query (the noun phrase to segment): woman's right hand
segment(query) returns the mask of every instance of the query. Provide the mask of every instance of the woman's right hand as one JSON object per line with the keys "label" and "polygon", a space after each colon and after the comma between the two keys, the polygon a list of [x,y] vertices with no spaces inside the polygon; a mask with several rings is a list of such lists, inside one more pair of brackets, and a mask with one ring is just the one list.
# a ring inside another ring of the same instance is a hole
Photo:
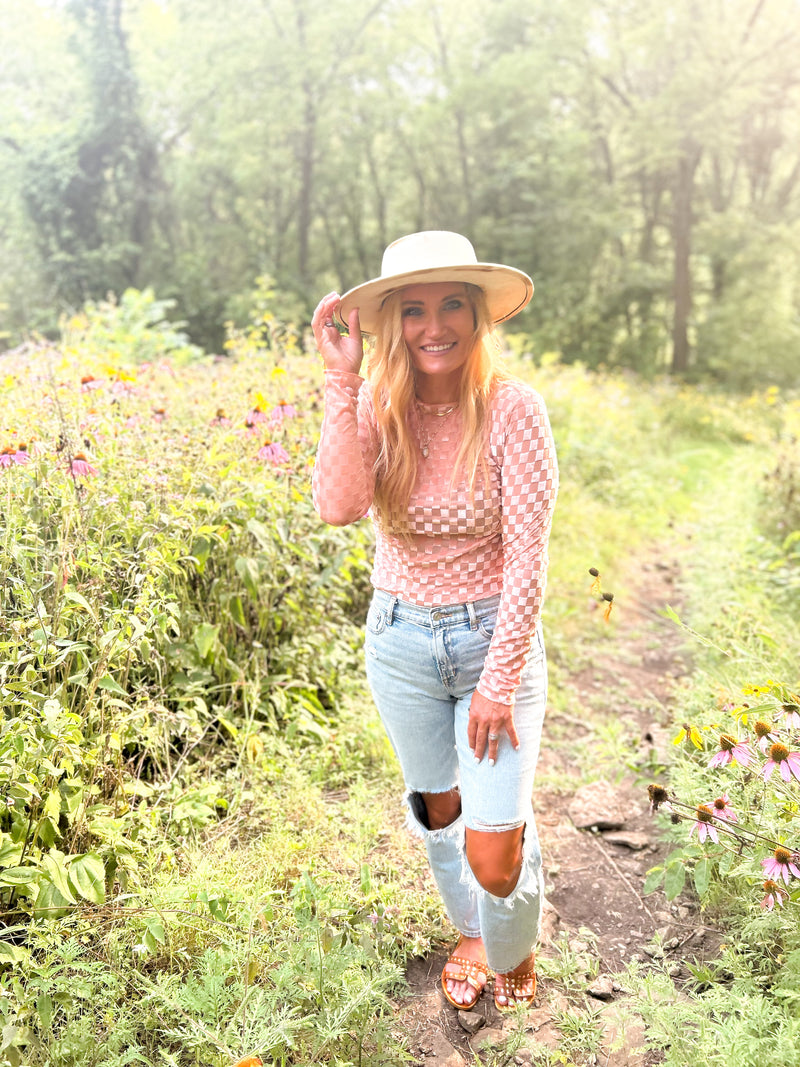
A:
{"label": "woman's right hand", "polygon": [[326,369],[359,373],[363,357],[363,347],[359,320],[358,309],[353,309],[348,319],[348,334],[342,334],[335,324],[334,315],[340,303],[339,294],[332,292],[322,299],[313,314],[311,323],[317,347],[323,359]]}

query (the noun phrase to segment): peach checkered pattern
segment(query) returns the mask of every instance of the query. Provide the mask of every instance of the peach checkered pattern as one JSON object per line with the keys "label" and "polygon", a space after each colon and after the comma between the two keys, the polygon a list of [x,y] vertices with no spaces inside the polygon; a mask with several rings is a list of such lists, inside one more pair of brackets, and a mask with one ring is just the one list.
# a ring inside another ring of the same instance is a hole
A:
{"label": "peach checkered pattern", "polygon": [[[376,520],[376,548],[372,584],[406,601],[426,606],[460,603],[502,593],[497,621],[478,689],[489,699],[511,704],[541,609],[545,583],[548,541],[558,482],[555,450],[544,404],[538,393],[520,381],[501,382],[492,397],[487,443],[488,485],[479,471],[472,500],[464,476],[451,487],[452,473],[461,433],[460,413],[456,411],[444,421],[421,405],[423,424],[430,442],[429,458],[419,458],[417,479],[409,506],[410,541],[387,532]],[[325,412],[313,480],[314,502],[323,520],[342,525],[363,517],[372,506],[374,482],[373,466],[379,448],[370,388],[359,376],[339,371],[325,371]],[[419,436],[416,411],[409,414],[414,434]]]}

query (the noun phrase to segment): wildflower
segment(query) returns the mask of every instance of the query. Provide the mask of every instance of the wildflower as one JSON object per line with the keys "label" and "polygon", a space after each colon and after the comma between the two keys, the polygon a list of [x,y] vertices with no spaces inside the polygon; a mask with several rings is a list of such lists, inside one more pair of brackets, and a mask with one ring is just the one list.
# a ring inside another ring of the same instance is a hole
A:
{"label": "wildflower", "polygon": [[78,452],[71,458],[69,472],[74,479],[77,478],[97,475],[98,471],[94,467],[90,465],[84,453]]}
{"label": "wildflower", "polygon": [[730,822],[737,822],[738,818],[734,810],[730,805],[728,795],[723,793],[720,797],[716,798],[711,806],[715,817],[726,820]]}
{"label": "wildflower", "polygon": [[680,745],[684,740],[689,740],[698,749],[702,749],[702,739],[698,728],[688,723],[684,723],[678,735],[673,740],[673,745]]}
{"label": "wildflower", "polygon": [[92,374],[82,376],[81,381],[81,392],[88,392],[103,388],[104,382],[102,379],[97,379]]}
{"label": "wildflower", "polygon": [[696,821],[690,830],[690,838],[696,830],[698,839],[702,844],[708,836],[717,844],[719,840],[717,831],[713,825],[713,812],[709,805],[701,804],[696,807]]}
{"label": "wildflower", "polygon": [[288,453],[280,444],[268,441],[265,441],[264,445],[260,448],[257,454],[258,459],[277,465],[283,464],[289,461],[290,458]]}
{"label": "wildflower", "polygon": [[12,445],[5,446],[0,452],[0,468],[8,468],[15,465],[23,465],[29,462],[31,458],[24,443],[18,446]]}
{"label": "wildflower", "polygon": [[768,879],[763,882],[763,888],[766,894],[760,903],[762,908],[772,911],[775,905],[782,907],[785,899],[788,898],[788,891],[771,879]]}
{"label": "wildflower", "polygon": [[166,421],[167,417],[166,409],[163,406],[158,408],[154,408],[152,412],[152,416],[155,421],[159,423]]}
{"label": "wildflower", "polygon": [[784,725],[790,728],[800,729],[800,707],[796,704],[783,704],[779,713],[784,717]]}
{"label": "wildflower", "polygon": [[268,417],[262,405],[257,403],[249,412],[245,420],[245,426],[251,430],[256,427],[260,423],[267,421]]}
{"label": "wildflower", "polygon": [[211,426],[230,427],[231,425],[231,421],[227,416],[223,408],[218,408],[214,417],[211,421]]}
{"label": "wildflower", "polygon": [[762,752],[766,752],[769,745],[775,742],[776,738],[772,735],[773,725],[758,719],[754,725],[754,730],[757,737],[757,746]]}
{"label": "wildflower", "polygon": [[800,878],[800,869],[795,861],[797,856],[779,845],[774,851],[773,858],[766,858],[761,861],[765,875],[771,879],[783,879],[784,883],[789,884],[791,876]]}
{"label": "wildflower", "polygon": [[657,783],[653,783],[647,787],[650,800],[650,809],[651,813],[658,809],[661,805],[667,802],[669,795],[667,789]]}
{"label": "wildflower", "polygon": [[282,400],[273,408],[270,414],[270,421],[280,423],[283,419],[296,418],[298,413],[295,406]]}
{"label": "wildflower", "polygon": [[740,742],[732,736],[723,733],[720,737],[720,750],[713,755],[708,765],[713,768],[729,764],[734,761],[744,766],[750,765],[752,758],[745,742]]}
{"label": "wildflower", "polygon": [[788,783],[793,775],[796,780],[800,781],[800,752],[791,752],[786,745],[777,742],[770,745],[769,752],[770,758],[765,765],[763,771],[763,776],[765,780],[769,779],[775,767],[779,767],[781,776]]}

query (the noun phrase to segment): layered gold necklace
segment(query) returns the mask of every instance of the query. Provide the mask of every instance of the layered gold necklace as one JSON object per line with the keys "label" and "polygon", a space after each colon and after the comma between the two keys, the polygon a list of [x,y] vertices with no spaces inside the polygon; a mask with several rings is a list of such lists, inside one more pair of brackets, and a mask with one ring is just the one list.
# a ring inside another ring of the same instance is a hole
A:
{"label": "layered gold necklace", "polygon": [[430,444],[443,428],[448,419],[457,408],[458,404],[453,404],[445,407],[441,410],[438,410],[428,413],[436,417],[440,420],[433,432],[429,433],[423,425],[423,413],[420,408],[418,401],[415,398],[419,435],[419,440],[420,450],[423,458],[427,459],[430,453]]}

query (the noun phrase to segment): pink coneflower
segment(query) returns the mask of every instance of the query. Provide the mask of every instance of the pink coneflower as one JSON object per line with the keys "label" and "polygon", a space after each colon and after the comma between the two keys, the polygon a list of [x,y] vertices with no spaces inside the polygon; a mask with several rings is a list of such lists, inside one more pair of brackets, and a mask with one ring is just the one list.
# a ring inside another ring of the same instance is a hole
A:
{"label": "pink coneflower", "polygon": [[769,746],[777,740],[772,733],[774,729],[772,725],[761,720],[757,720],[754,725],[754,729],[757,739],[756,745],[762,752],[766,752]]}
{"label": "pink coneflower", "polygon": [[723,793],[721,797],[716,798],[711,806],[715,818],[723,819],[730,822],[737,822],[738,818],[734,810],[730,805],[728,795]]}
{"label": "pink coneflower", "polygon": [[23,465],[29,463],[31,458],[24,443],[17,446],[13,445],[5,446],[0,452],[0,468],[7,468],[16,465]]}
{"label": "pink coneflower", "polygon": [[783,716],[783,725],[795,729],[800,729],[800,708],[798,705],[789,703],[790,704],[783,704],[778,714]]}
{"label": "pink coneflower", "polygon": [[775,906],[783,907],[784,900],[788,898],[788,891],[771,879],[768,879],[763,882],[763,888],[766,894],[760,903],[761,907],[766,909],[772,911]]}
{"label": "pink coneflower", "polygon": [[223,408],[218,408],[214,417],[211,421],[211,426],[229,427],[232,425],[231,421],[227,416]]}
{"label": "pink coneflower", "polygon": [[248,429],[251,429],[259,424],[268,421],[268,416],[261,405],[257,405],[256,407],[252,408],[246,417],[245,424]]}
{"label": "pink coneflower", "polygon": [[718,835],[717,831],[713,825],[713,813],[711,807],[702,803],[696,809],[696,821],[690,830],[689,836],[691,837],[693,833],[697,832],[698,839],[702,844],[708,836],[716,843],[718,843]]}
{"label": "pink coneflower", "polygon": [[766,858],[761,861],[764,872],[767,877],[776,881],[782,879],[788,886],[791,877],[800,878],[800,869],[797,865],[798,856],[780,846],[774,850],[773,857]]}
{"label": "pink coneflower", "polygon": [[92,476],[97,475],[98,471],[89,463],[85,455],[79,452],[74,455],[70,462],[70,473],[73,478]]}
{"label": "pink coneflower", "polygon": [[81,378],[81,392],[90,392],[102,388],[105,383],[102,379],[98,379],[91,375],[86,375]]}
{"label": "pink coneflower", "polygon": [[769,780],[774,768],[779,767],[781,775],[785,782],[790,782],[792,776],[800,782],[800,752],[791,752],[786,745],[777,742],[770,745],[769,752],[770,758],[765,765],[762,773],[765,780]]}
{"label": "pink coneflower", "polygon": [[267,440],[257,453],[257,458],[275,465],[279,465],[288,462],[290,458],[288,453],[280,444],[268,441]]}
{"label": "pink coneflower", "polygon": [[708,765],[713,768],[729,764],[735,761],[746,767],[753,760],[746,742],[740,742],[732,736],[723,733],[720,737],[720,750],[713,755]]}
{"label": "pink coneflower", "polygon": [[152,416],[155,421],[160,423],[166,421],[167,417],[167,413],[165,408],[161,407],[152,409]]}
{"label": "pink coneflower", "polygon": [[297,417],[297,411],[294,405],[282,401],[273,408],[270,414],[270,420],[273,422],[280,422],[284,419],[294,418]]}

